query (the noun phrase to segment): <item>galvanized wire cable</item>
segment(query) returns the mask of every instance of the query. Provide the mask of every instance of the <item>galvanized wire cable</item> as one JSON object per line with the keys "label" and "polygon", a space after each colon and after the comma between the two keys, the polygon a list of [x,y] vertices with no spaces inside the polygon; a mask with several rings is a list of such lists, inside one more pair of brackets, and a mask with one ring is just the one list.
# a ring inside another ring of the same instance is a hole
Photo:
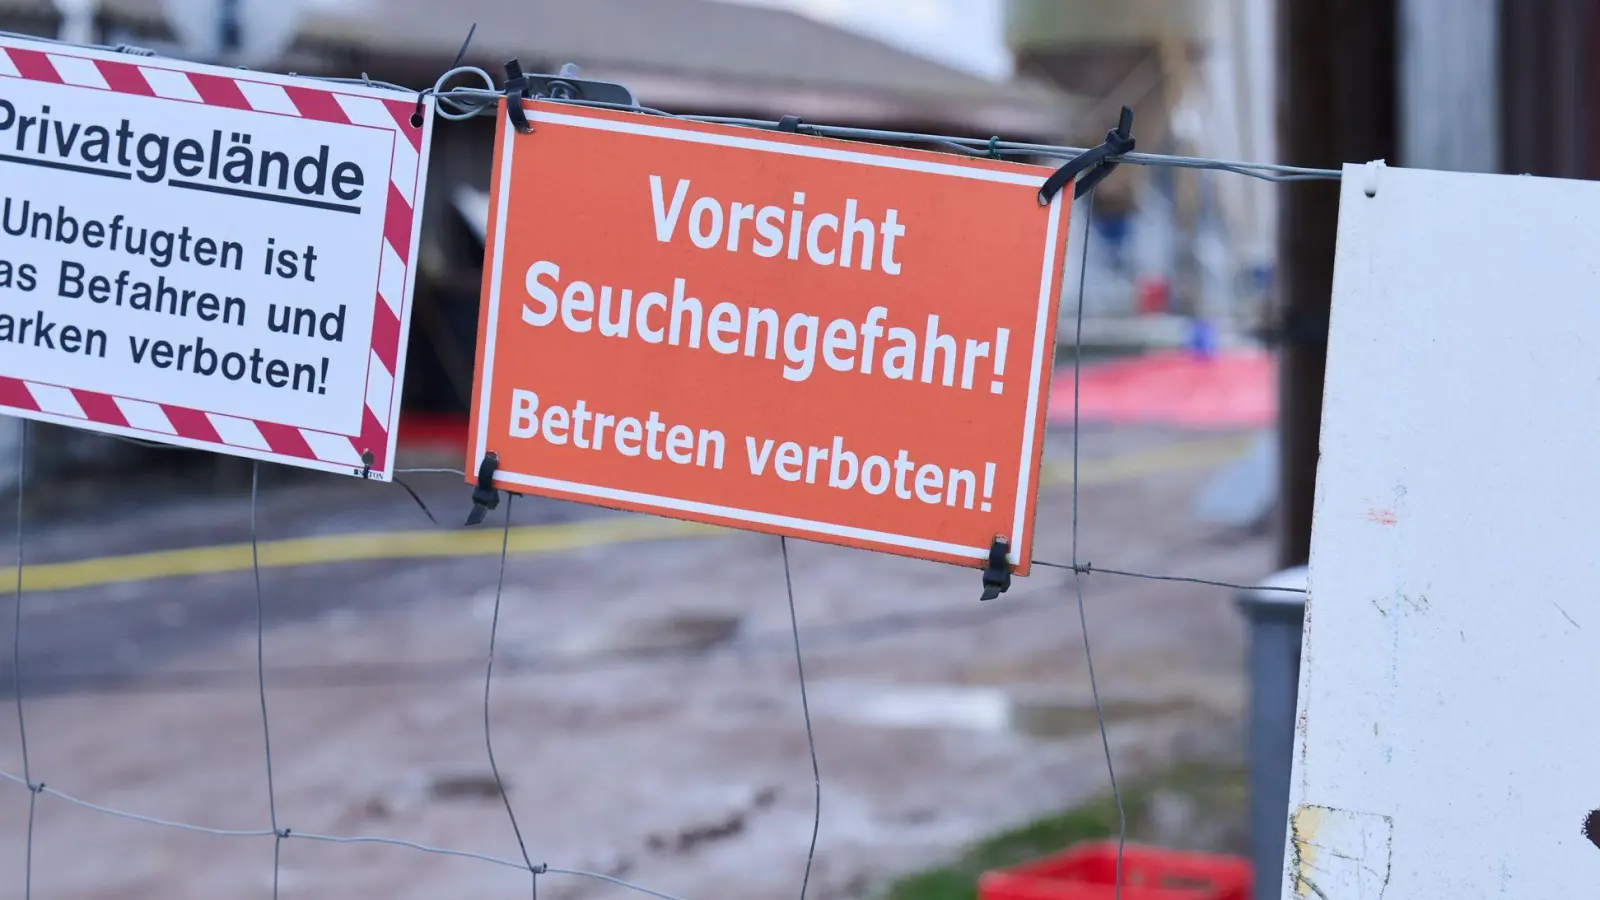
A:
{"label": "galvanized wire cable", "polygon": [[18,450],[16,498],[15,535],[16,550],[13,649],[13,688],[20,747],[24,771],[23,782],[30,792],[26,837],[24,877],[24,900],[31,900],[31,881],[37,798],[43,784],[35,785],[32,778],[24,708],[21,668],[21,648],[24,556],[25,490],[26,481],[28,425],[27,420],[22,420]]}
{"label": "galvanized wire cable", "polygon": [[[429,94],[437,96],[442,86],[452,78],[463,71],[461,62],[475,34],[477,22],[473,22],[449,69],[438,78],[432,87],[418,93],[411,122],[414,127],[420,127],[425,124],[422,117],[422,112],[425,99]],[[447,110],[439,109],[437,114],[447,119],[459,118]],[[484,73],[472,67],[464,67],[484,76],[487,84],[492,87],[494,82]]]}
{"label": "galvanized wire cable", "polygon": [[82,799],[53,788],[42,786],[39,792],[88,810],[129,821],[199,834],[220,837],[267,837],[277,835],[273,830],[245,830],[216,828],[164,819],[111,808]]}
{"label": "galvanized wire cable", "polygon": [[[803,642],[837,648],[904,636],[929,629],[964,628],[1026,613],[1047,611],[1055,602],[1042,590],[1023,596],[1015,586],[1005,604],[986,607],[960,606],[942,609],[895,612],[802,629]],[[276,690],[435,684],[468,677],[481,678],[483,658],[428,661],[358,662],[296,665],[274,669]],[[101,693],[171,694],[230,691],[244,684],[237,670],[216,669],[210,670],[167,670],[142,675],[137,682],[118,682],[130,672],[71,673],[51,681],[52,687],[82,691],[99,689]],[[705,651],[697,646],[672,647],[626,647],[574,659],[550,659],[496,655],[497,675],[598,672],[610,668],[656,664],[677,664],[704,657]],[[775,630],[734,640],[723,646],[729,653],[741,656],[757,653],[792,652],[792,632]],[[249,688],[254,691],[254,671],[250,671]]]}
{"label": "galvanized wire cable", "polygon": [[1085,201],[1085,221],[1079,267],[1078,299],[1074,340],[1074,365],[1072,440],[1072,461],[1073,473],[1071,519],[1072,578],[1090,687],[1109,780],[1118,818],[1118,840],[1114,884],[1114,900],[1121,900],[1122,877],[1127,831],[1127,819],[1123,801],[1116,777],[1102,702],[1098,691],[1082,583],[1083,574],[1079,569],[1079,534],[1081,399],[1082,328],[1086,296],[1085,292],[1088,263],[1088,251],[1093,225],[1094,193],[1091,189]]}
{"label": "galvanized wire cable", "polygon": [[[1043,157],[1069,159],[1082,154],[1087,148],[1047,144],[843,126],[822,125],[802,122],[796,126],[797,133],[859,141],[928,145],[967,154],[1009,158]],[[1338,181],[1342,176],[1340,170],[1187,156],[1136,152],[1109,157],[1107,161],[1146,166],[1188,168],[1227,172],[1274,182],[1321,180]],[[435,110],[442,119],[455,120],[494,114],[505,93],[492,87],[494,78],[480,68],[458,65],[445,73],[431,89],[421,92],[436,97]],[[675,115],[651,107],[631,106],[568,98],[540,97],[547,102],[610,109],[708,123],[772,130],[779,128],[778,121],[751,118],[707,115]],[[417,97],[417,89],[367,78],[289,75],[333,84],[355,84]],[[0,36],[108,52],[151,54],[134,47],[75,43],[2,31]],[[443,90],[444,82],[467,73],[483,79],[488,87],[459,87]]]}
{"label": "galvanized wire cable", "polygon": [[[931,630],[961,629],[1015,615],[1049,610],[1053,604],[1044,588],[1025,595],[1026,584],[1013,588],[1004,604],[896,611],[803,628],[802,639],[808,646],[851,647]],[[482,678],[483,656],[424,661],[384,660],[298,664],[273,668],[275,689],[281,690],[437,684],[465,678]],[[50,676],[49,688],[106,694],[176,694],[228,692],[247,686],[253,693],[257,687],[254,667],[248,672],[232,669],[165,669],[128,680],[136,673],[116,670],[67,671]],[[496,675],[504,677],[562,673],[589,673],[624,667],[679,664],[705,655],[701,647],[623,647],[574,658],[550,658],[496,654]],[[1239,590],[1263,590],[1305,595],[1303,588],[1267,586],[1101,568],[1086,562],[1076,567],[1083,575],[1102,574],[1167,582],[1172,581]],[[774,630],[741,636],[722,646],[732,654],[792,652],[791,630]],[[1071,563],[1034,559],[1033,565],[1073,572]]]}
{"label": "galvanized wire cable", "polygon": [[780,535],[780,544],[792,631],[796,667],[806,735],[814,779],[815,793],[813,827],[800,892],[800,900],[805,900],[819,835],[822,791],[818,758],[812,720],[810,713],[793,584],[786,537]]}
{"label": "galvanized wire cable", "polygon": [[580,870],[547,867],[545,871],[552,874],[560,874],[585,878],[599,881],[622,887],[635,892],[665,900],[684,900],[680,897],[648,888],[606,874]]}
{"label": "galvanized wire cable", "polygon": [[36,813],[38,796],[45,788],[44,783],[34,784],[30,782],[29,787],[30,792],[27,825],[24,880],[25,887],[24,900],[31,900],[31,881]]}
{"label": "galvanized wire cable", "polygon": [[1031,562],[1035,565],[1071,571],[1079,575],[1104,574],[1143,580],[1183,583],[1245,591],[1259,591],[1288,593],[1304,595],[1309,593],[1306,588],[1287,586],[1256,585],[1186,576],[1165,575],[1099,567],[1094,566],[1090,563],[1063,563],[1036,559]]}
{"label": "galvanized wire cable", "polygon": [[501,774],[498,768],[493,749],[491,723],[491,695],[496,643],[507,563],[513,501],[516,495],[508,492],[506,496],[506,504],[498,576],[494,598],[484,683],[483,718],[485,748],[497,790],[503,803],[525,865],[533,879],[533,894],[537,894],[537,876],[545,867],[533,864]]}
{"label": "galvanized wire cable", "polygon": [[15,594],[13,648],[13,683],[24,776],[31,786],[31,771],[23,703],[21,673],[21,647],[24,552],[25,496],[28,424],[26,420],[21,420],[22,428],[17,455],[18,478],[16,488],[15,531]]}
{"label": "galvanized wire cable", "polygon": [[[82,809],[124,820],[191,833],[218,837],[251,838],[279,837],[283,840],[304,840],[336,844],[367,844],[392,846],[437,855],[473,860],[525,871],[529,869],[524,863],[480,853],[440,847],[402,839],[380,836],[339,836],[314,833],[265,830],[225,829],[180,822],[125,811],[95,803],[44,785],[30,785],[26,779],[0,769],[0,780],[30,789],[37,788],[36,793],[50,796]],[[605,882],[641,894],[667,900],[683,900],[677,896],[652,889],[610,875],[579,869],[540,867],[544,872]]]}
{"label": "galvanized wire cable", "polygon": [[[279,826],[275,802],[269,720],[265,690],[264,613],[257,534],[258,462],[251,472],[251,547],[257,611],[257,685],[262,715],[271,824],[271,832],[227,832],[121,813],[81,801],[33,782],[27,751],[20,676],[23,514],[20,486],[18,504],[18,555],[13,665],[19,726],[23,741],[24,777],[4,776],[30,790],[27,891],[31,894],[33,811],[39,795],[46,792],[88,808],[135,820],[215,834],[274,837],[274,898],[277,894],[281,843],[292,834]],[[1098,693],[1081,579],[1091,572],[1246,589],[1250,586],[1177,576],[1163,576],[1092,567],[1079,561],[1079,383],[1075,377],[1073,423],[1072,563],[1068,566],[1042,561],[1037,564],[1065,568],[1072,572],[1090,682],[1111,786],[1119,817],[1116,895],[1120,898],[1127,821],[1113,763],[1101,700]],[[524,865],[461,851],[446,851],[394,839],[304,836],[339,843],[385,843],[474,858],[528,870],[534,876],[546,871],[599,879],[668,900],[676,898],[600,874],[533,865],[493,754],[490,707],[495,645],[508,551],[511,510],[508,499],[484,688],[484,732],[489,762],[523,856]],[[972,156],[1015,159],[1073,158],[1086,151],[1082,148],[1030,143],[801,123],[796,130],[801,134],[850,140],[918,144]],[[439,78],[432,91],[440,117],[452,120],[493,113],[502,97],[485,71],[471,67],[455,67]],[[1131,153],[1109,158],[1111,162],[1223,171],[1276,182],[1339,179],[1339,171],[1160,154]],[[806,895],[820,824],[821,784],[805,682],[799,630],[786,538],[782,546],[796,664],[817,793],[813,832],[800,894]],[[778,121],[714,116],[681,116],[686,120],[769,130],[779,128]],[[1085,266],[1080,275],[1074,374],[1081,374],[1083,301],[1088,239],[1086,228],[1084,243]],[[546,97],[550,101],[665,116],[660,110]],[[416,94],[414,90],[364,77],[357,79],[317,79]],[[464,73],[479,76],[490,87],[441,89],[445,82]],[[148,51],[119,46],[96,48],[152,56]],[[1303,593],[1295,588],[1259,588]],[[1087,212],[1092,221],[1092,193]]]}
{"label": "galvanized wire cable", "polygon": [[294,832],[289,835],[289,839],[299,839],[338,844],[369,844],[393,846],[415,850],[431,854],[450,856],[486,862],[523,871],[527,871],[527,866],[515,861],[480,853],[443,848],[395,838],[368,836],[345,837],[302,832]]}
{"label": "galvanized wire cable", "polygon": [[[1044,610],[1053,605],[1042,595],[1038,597],[1019,597],[1002,606],[962,608],[944,611],[889,614],[866,620],[806,630],[811,635],[835,633],[846,638],[894,636],[915,628],[948,625],[962,627],[980,621],[990,621],[994,616]],[[359,843],[386,844],[425,852],[478,860],[507,867],[530,870],[530,865],[471,852],[434,847],[394,838],[371,836],[346,837],[265,830],[248,831],[212,828],[150,817],[108,808],[39,784],[39,793],[48,794],[83,808],[128,820],[209,835],[235,837],[262,837],[271,835],[286,839],[302,838],[333,843]],[[645,895],[674,900],[679,898],[606,875],[579,870],[548,868],[547,873],[580,876],[620,885]],[[797,615],[792,611],[790,632],[783,637],[792,650],[796,639]],[[1079,575],[1094,572],[1138,575],[1114,570],[1093,569],[1083,563],[1074,574]],[[30,782],[0,770],[0,778],[27,787]],[[629,659],[650,656],[673,656],[669,654],[625,654]],[[1036,564],[1067,569],[1072,567],[1040,560]],[[779,648],[777,640],[766,640],[773,650]],[[533,665],[530,670],[541,671],[544,667]],[[776,639],[779,635],[775,632],[768,638]],[[797,656],[797,668],[802,660]]]}
{"label": "galvanized wire cable", "polygon": [[[1021,158],[1040,157],[1070,159],[1085,153],[1087,148],[1069,146],[807,123],[796,125],[796,133],[855,141],[927,145],[975,156],[995,156],[999,158]],[[1339,170],[1177,155],[1133,152],[1109,157],[1107,161],[1146,166],[1186,168],[1228,172],[1273,182],[1340,180]],[[678,115],[651,108],[566,98],[540,97],[544,102],[630,112],[711,124],[729,125],[770,131],[779,129],[779,121],[753,118],[703,115]],[[473,88],[457,88],[440,94],[463,109],[476,108],[476,114],[493,114],[502,96],[499,92]]]}
{"label": "galvanized wire cable", "polygon": [[274,834],[269,830],[243,830],[221,829],[173,821],[124,811],[96,804],[44,785],[34,785],[22,777],[0,769],[0,779],[62,800],[73,805],[99,813],[127,820],[168,828],[215,836],[230,837],[265,837]]}
{"label": "galvanized wire cable", "polygon": [[[1085,219],[1080,253],[1073,353],[1073,405],[1071,459],[1072,474],[1070,550],[1074,571],[1077,567],[1079,556],[1079,513],[1081,477],[1080,427],[1082,354],[1082,333],[1086,296],[1086,282],[1088,266],[1088,252],[1093,226],[1094,192],[1090,191],[1085,202]],[[1069,184],[1062,188],[1065,196],[1070,198],[1075,185]]]}
{"label": "galvanized wire cable", "polygon": [[262,720],[264,754],[271,829],[274,836],[272,894],[274,900],[278,897],[281,866],[281,844],[287,830],[280,830],[277,814],[269,718],[265,683],[264,626],[264,593],[262,588],[257,521],[260,461],[252,461],[250,516],[250,541],[256,612],[257,687]]}

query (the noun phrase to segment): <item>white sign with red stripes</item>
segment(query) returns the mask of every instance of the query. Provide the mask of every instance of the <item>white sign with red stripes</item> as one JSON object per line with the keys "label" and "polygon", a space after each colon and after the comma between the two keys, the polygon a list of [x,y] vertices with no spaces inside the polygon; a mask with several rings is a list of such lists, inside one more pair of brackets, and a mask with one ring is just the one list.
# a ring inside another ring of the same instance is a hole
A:
{"label": "white sign with red stripes", "polygon": [[432,118],[432,99],[386,90],[0,38],[0,412],[98,431],[383,480],[390,479]]}

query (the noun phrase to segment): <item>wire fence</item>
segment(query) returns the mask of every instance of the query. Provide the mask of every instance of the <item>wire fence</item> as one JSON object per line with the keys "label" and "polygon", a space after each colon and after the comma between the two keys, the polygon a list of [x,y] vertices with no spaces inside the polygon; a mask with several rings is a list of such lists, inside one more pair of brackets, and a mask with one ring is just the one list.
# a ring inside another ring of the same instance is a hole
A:
{"label": "wire fence", "polygon": [[[238,672],[211,670],[176,671],[146,676],[130,690],[183,692],[228,689],[250,682],[259,700],[268,828],[239,830],[171,820],[103,805],[51,786],[38,777],[29,748],[25,678],[22,666],[28,439],[25,421],[18,452],[12,678],[22,773],[0,771],[0,781],[29,793],[23,886],[23,900],[32,900],[35,826],[41,797],[130,822],[216,837],[273,841],[272,897],[279,897],[282,848],[285,841],[383,845],[526,871],[531,895],[537,897],[540,876],[556,875],[604,883],[664,900],[681,898],[606,873],[547,865],[530,851],[495,758],[491,700],[515,495],[507,496],[486,658],[428,663],[302,665],[274,671],[275,687],[326,687],[462,676],[482,665],[484,750],[520,856],[514,859],[383,836],[322,834],[292,830],[280,817],[274,776],[266,642],[266,599],[262,585],[258,530],[260,462],[251,467],[250,538],[255,610],[255,671],[242,681]],[[1304,589],[1242,584],[1177,574],[1160,574],[1093,565],[1079,556],[1080,410],[1083,304],[1079,302],[1074,336],[1072,440],[1071,552],[1069,561],[1033,559],[1033,565],[1070,572],[1101,747],[1119,822],[1116,893],[1121,898],[1122,851],[1127,839],[1127,820],[1094,665],[1093,644],[1085,610],[1084,583],[1090,574],[1210,587],[1304,594]],[[677,116],[688,120],[860,141],[917,144],[964,155],[1013,160],[1074,159],[1087,150],[1065,146],[717,116]],[[1056,608],[1050,597],[1033,595],[956,610],[890,614],[804,631],[813,642],[859,641],[926,628],[965,627],[1021,613]],[[807,688],[802,640],[787,538],[779,538],[790,625],[788,632],[748,636],[737,642],[742,651],[792,650],[814,785],[812,828],[797,895],[804,900],[812,881],[824,791]],[[443,74],[431,90],[440,116],[453,121],[493,113],[505,94],[482,69],[458,66]],[[1132,152],[1107,156],[1107,162],[1220,171],[1278,182],[1339,179],[1335,170]],[[581,665],[632,664],[683,657],[683,649],[621,649],[582,661]],[[501,674],[555,672],[578,664],[555,660],[501,656]],[[106,672],[56,678],[55,686],[115,688],[126,673]],[[546,96],[549,101],[669,116],[657,109]],[[412,89],[362,78],[321,80],[364,84],[417,95]],[[1081,300],[1089,229],[1076,249],[1080,255],[1078,295]],[[486,86],[445,88],[446,84],[465,75],[483,80]],[[452,468],[398,469],[398,474],[463,473]],[[400,483],[436,525],[437,520],[413,488]],[[94,46],[90,49],[149,55],[137,48]],[[1092,222],[1093,192],[1083,206]],[[8,37],[49,40],[0,32]]]}

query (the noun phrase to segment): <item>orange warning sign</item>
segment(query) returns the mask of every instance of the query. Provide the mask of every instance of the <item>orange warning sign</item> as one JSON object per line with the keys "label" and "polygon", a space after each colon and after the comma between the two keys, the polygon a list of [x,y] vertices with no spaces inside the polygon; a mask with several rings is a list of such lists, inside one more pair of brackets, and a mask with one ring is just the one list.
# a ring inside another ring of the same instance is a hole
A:
{"label": "orange warning sign", "polygon": [[1070,194],[1041,207],[1036,193],[1048,173],[1030,166],[529,101],[530,135],[510,130],[501,111],[491,198],[468,473],[491,451],[499,456],[496,486],[536,494],[981,567],[996,536],[1006,537],[1018,575],[1028,568]]}

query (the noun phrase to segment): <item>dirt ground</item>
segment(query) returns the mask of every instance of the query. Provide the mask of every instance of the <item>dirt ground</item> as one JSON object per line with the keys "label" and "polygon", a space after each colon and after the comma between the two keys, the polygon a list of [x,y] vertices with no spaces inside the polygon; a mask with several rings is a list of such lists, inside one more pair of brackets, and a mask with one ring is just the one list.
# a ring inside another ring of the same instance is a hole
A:
{"label": "dirt ground", "polygon": [[[730,533],[511,556],[504,579],[491,707],[494,753],[532,861],[625,879],[680,898],[798,896],[815,803],[778,538]],[[866,897],[896,875],[942,860],[981,835],[1084,800],[1107,786],[1071,575],[1042,567],[998,600],[980,605],[977,572],[794,541],[788,542],[821,781],[821,819],[809,897]],[[479,557],[266,569],[263,573],[273,785],[281,842],[280,896],[294,898],[522,897],[530,876],[509,866],[381,844],[320,842],[301,835],[381,836],[520,861],[522,852],[491,778],[484,737],[484,673],[499,560]],[[23,701],[32,778],[86,801],[162,819],[251,832],[270,827],[250,571],[25,594],[22,618]],[[1119,775],[1152,771],[1178,760],[1242,755],[1243,625],[1229,590],[1095,575],[1082,581],[1097,673]],[[88,811],[48,794],[39,797],[33,843],[33,896],[61,900],[178,900],[271,895],[274,838],[195,833]],[[1106,460],[1172,447],[1176,462],[1083,488],[1079,556],[1099,566],[1250,581],[1270,572],[1270,542],[1263,534],[1221,533],[1192,521],[1191,500],[1217,467],[1181,465],[1187,435],[1124,428],[1083,433],[1084,457]],[[29,561],[44,562],[247,539],[249,500],[235,491],[183,496],[155,485],[25,526]],[[399,488],[269,471],[259,507],[261,539],[429,526]],[[28,790],[0,781],[0,896],[22,895]],[[1036,559],[1071,558],[1071,486],[1056,484],[1041,493]],[[0,769],[22,775],[21,741],[10,712],[11,603],[1,599]],[[552,872],[538,880],[544,898],[640,897],[602,880]],[[514,506],[517,525],[568,522],[618,514],[526,498]],[[450,476],[426,476],[418,489],[453,527],[467,508],[466,488]],[[1051,434],[1051,456],[1068,452],[1071,435]]]}

